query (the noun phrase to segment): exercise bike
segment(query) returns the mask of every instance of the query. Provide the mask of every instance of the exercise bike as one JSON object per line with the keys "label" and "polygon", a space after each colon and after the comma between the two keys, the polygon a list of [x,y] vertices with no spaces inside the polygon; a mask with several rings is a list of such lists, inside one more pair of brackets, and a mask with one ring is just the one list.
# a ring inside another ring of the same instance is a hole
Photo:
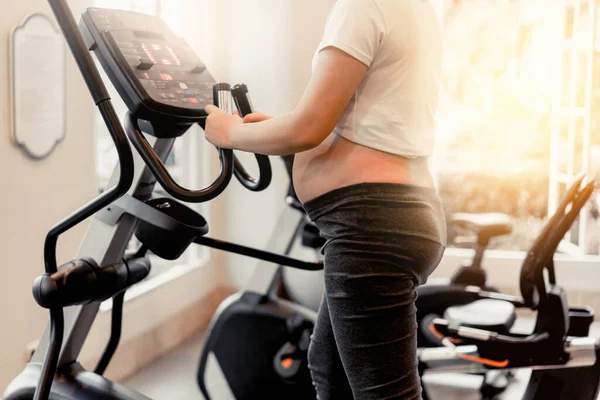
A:
{"label": "exercise bike", "polygon": [[[558,285],[553,258],[561,241],[594,191],[595,181],[584,185],[581,177],[570,188],[555,213],[545,226],[525,258],[520,275],[521,296],[509,296],[474,289],[480,299],[472,304],[450,310],[442,319],[438,316],[430,320],[428,328],[445,346],[439,348],[421,349],[418,356],[421,370],[424,374],[432,373],[467,372],[529,368],[534,369],[522,398],[526,400],[548,399],[553,400],[597,400],[600,388],[600,340],[589,336],[589,330],[594,318],[594,311],[587,307],[570,307],[567,301],[565,290]],[[530,334],[518,334],[480,327],[465,311],[467,307],[480,313],[494,316],[493,303],[509,303],[519,308],[528,309],[537,313],[535,327]]]}

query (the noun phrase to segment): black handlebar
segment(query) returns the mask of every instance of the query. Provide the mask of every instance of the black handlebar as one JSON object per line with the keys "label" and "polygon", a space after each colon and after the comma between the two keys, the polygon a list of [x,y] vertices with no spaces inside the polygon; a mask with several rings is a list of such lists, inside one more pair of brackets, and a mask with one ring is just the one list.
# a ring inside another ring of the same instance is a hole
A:
{"label": "black handlebar", "polygon": [[130,140],[148,167],[164,190],[175,198],[185,202],[194,203],[200,203],[212,200],[223,192],[226,188],[231,180],[233,173],[233,154],[232,150],[219,149],[219,153],[221,168],[218,176],[214,182],[209,186],[203,189],[197,190],[190,190],[181,186],[172,178],[163,162],[143,135],[139,127],[138,120],[128,112],[125,122],[126,130]]}
{"label": "black handlebar", "polygon": [[[234,174],[237,180],[245,187],[249,190],[259,192],[267,188],[270,184],[272,180],[272,170],[269,157],[265,155],[255,154],[259,169],[259,178],[253,178],[245,169],[239,160],[234,155]],[[230,89],[237,108],[242,118],[254,112],[251,99],[250,100],[248,89],[245,84],[239,84]]]}
{"label": "black handlebar", "polygon": [[[134,166],[133,155],[123,128],[111,103],[109,95],[93,60],[86,47],[69,6],[65,0],[49,0],[50,6],[60,27],[91,94],[106,124],[119,156],[120,166],[120,176],[117,184],[51,228],[45,239],[44,254],[46,273],[53,274],[57,272],[56,247],[60,235],[75,226],[125,194],[132,185],[134,176]],[[38,386],[34,395],[34,400],[44,400],[48,399],[54,375],[56,370],[64,332],[64,315],[61,307],[52,307],[50,311],[50,341]]]}
{"label": "black handlebar", "polygon": [[587,202],[595,189],[595,180],[582,187],[584,176],[573,184],[561,202],[557,210],[545,226],[526,256],[520,275],[520,286],[523,298],[527,306],[537,308],[545,299],[546,291],[544,275],[544,271],[548,270],[550,283],[554,284],[556,279],[553,264],[553,257],[562,240],[571,227],[581,210]]}
{"label": "black handlebar", "polygon": [[55,274],[45,274],[37,278],[34,284],[33,293],[36,302],[43,308],[59,308],[96,302],[102,302],[113,297],[145,279],[150,272],[151,266],[149,261],[144,257],[124,261],[119,263],[101,268],[91,259],[80,259],[72,261],[64,265]]}

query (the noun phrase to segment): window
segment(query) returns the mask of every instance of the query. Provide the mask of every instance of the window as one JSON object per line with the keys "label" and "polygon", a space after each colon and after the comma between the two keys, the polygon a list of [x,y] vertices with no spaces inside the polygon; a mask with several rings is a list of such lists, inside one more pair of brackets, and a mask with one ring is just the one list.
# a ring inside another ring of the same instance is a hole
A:
{"label": "window", "polygon": [[[578,0],[563,7],[560,29],[563,37],[560,46],[560,72],[554,100],[554,126],[552,138],[550,185],[550,207],[555,208],[568,186],[579,174],[592,172],[592,164],[597,164],[597,157],[600,141],[597,132],[597,113],[600,98],[596,92],[600,84],[598,80],[598,47],[596,33],[598,21],[596,16],[597,10],[595,2]],[[563,241],[562,250],[576,256],[591,254],[599,254],[598,242],[597,209],[594,203],[588,203],[571,231]]]}
{"label": "window", "polygon": [[[528,249],[544,224],[547,216],[554,211],[566,187],[579,173],[592,170],[592,155],[599,154],[600,135],[595,134],[593,87],[600,87],[600,82],[591,79],[598,68],[595,49],[589,44],[595,41],[594,1],[494,0],[437,0],[436,5],[442,20],[446,50],[439,120],[438,146],[434,160],[439,189],[449,217],[455,212],[503,212],[515,218],[514,233],[495,240],[490,247],[497,249],[523,251]],[[595,206],[589,205],[582,213],[582,220],[567,240],[574,244],[560,249],[574,255],[598,254],[596,215]],[[454,247],[462,247],[462,232],[458,232],[449,220],[449,240]],[[576,39],[569,39],[561,28],[563,19],[567,28],[576,30]],[[581,78],[577,83],[559,77]],[[570,52],[563,49],[569,46],[580,50]],[[557,97],[568,101],[557,106]],[[567,72],[564,65],[574,67]]]}
{"label": "window", "polygon": [[[94,6],[105,8],[123,9],[161,16],[172,28],[176,33],[184,37],[192,47],[195,47],[197,18],[200,14],[198,2],[187,0],[94,0]],[[199,127],[195,126],[183,137],[176,140],[172,153],[166,163],[170,173],[176,181],[187,187],[203,187],[210,183],[209,178],[199,172],[209,170],[205,154],[209,154],[212,149],[208,149],[203,140],[199,140],[201,133]],[[95,120],[96,166],[97,183],[100,191],[105,189],[114,169],[118,159],[113,143],[99,114],[98,113]],[[177,270],[181,271],[201,265],[206,261],[209,253],[206,249],[193,246],[177,261],[168,261],[152,256],[152,272],[150,278],[150,283],[156,277],[161,277],[177,275]],[[122,121],[127,113],[127,108],[98,63],[99,69],[111,96],[112,102]],[[208,205],[188,205],[206,217],[209,210]],[[168,195],[157,185],[155,192],[155,197],[164,197]],[[134,237],[129,245],[135,249],[139,244]]]}

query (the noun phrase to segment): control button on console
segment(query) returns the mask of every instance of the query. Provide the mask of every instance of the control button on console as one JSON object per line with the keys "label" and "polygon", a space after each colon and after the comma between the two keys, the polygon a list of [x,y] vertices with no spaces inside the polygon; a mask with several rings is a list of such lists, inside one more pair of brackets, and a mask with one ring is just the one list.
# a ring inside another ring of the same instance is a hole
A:
{"label": "control button on console", "polygon": [[193,104],[197,104],[198,102],[199,101],[195,98],[189,98],[189,102]]}
{"label": "control button on console", "polygon": [[189,88],[188,85],[184,84],[186,83],[180,82],[179,85],[180,88],[185,90]]}
{"label": "control button on console", "polygon": [[204,65],[195,65],[190,71],[190,73],[194,74],[198,74],[203,72],[206,70],[206,66]]}
{"label": "control button on console", "polygon": [[151,69],[154,65],[154,63],[150,60],[146,58],[141,58],[140,57],[139,62],[136,66],[137,69],[140,70],[147,70]]}

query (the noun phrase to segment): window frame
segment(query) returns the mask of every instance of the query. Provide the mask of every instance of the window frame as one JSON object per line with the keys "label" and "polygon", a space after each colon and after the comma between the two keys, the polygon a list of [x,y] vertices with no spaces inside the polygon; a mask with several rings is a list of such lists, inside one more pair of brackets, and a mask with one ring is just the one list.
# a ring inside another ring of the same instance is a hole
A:
{"label": "window frame", "polygon": [[[588,14],[589,21],[581,21],[581,11],[582,0],[562,1],[559,30],[563,33],[557,55],[558,74],[557,85],[554,98],[553,113],[553,125],[551,143],[549,204],[548,209],[550,213],[557,209],[561,200],[561,185],[569,186],[582,175],[591,172],[592,96],[594,84],[594,61],[596,50],[597,21],[596,17],[597,5],[595,0],[587,1],[589,9]],[[588,239],[588,229],[591,206],[589,201],[581,210],[578,224],[568,233],[563,241],[561,249],[572,256],[575,260],[580,259],[584,260],[589,252]],[[585,66],[586,72],[584,77],[585,97],[583,106],[578,106],[579,100],[577,94],[579,63],[581,54],[586,55]],[[561,136],[564,117],[568,122],[568,128],[567,171],[561,171],[560,155],[565,151],[561,147]],[[583,159],[579,170],[576,165],[576,138],[578,134],[582,134],[583,150]],[[569,8],[573,8],[573,19],[572,24],[573,36],[569,38],[566,29],[566,22]],[[590,31],[585,33],[583,44],[576,40],[576,35],[582,23],[587,23]],[[582,132],[577,132],[577,121],[583,117],[583,125]],[[573,229],[578,229],[577,244],[572,242]],[[564,76],[565,69],[569,72],[568,85],[565,85]],[[568,105],[563,105],[563,100],[568,90]],[[568,66],[565,66],[565,55],[568,55]]]}

